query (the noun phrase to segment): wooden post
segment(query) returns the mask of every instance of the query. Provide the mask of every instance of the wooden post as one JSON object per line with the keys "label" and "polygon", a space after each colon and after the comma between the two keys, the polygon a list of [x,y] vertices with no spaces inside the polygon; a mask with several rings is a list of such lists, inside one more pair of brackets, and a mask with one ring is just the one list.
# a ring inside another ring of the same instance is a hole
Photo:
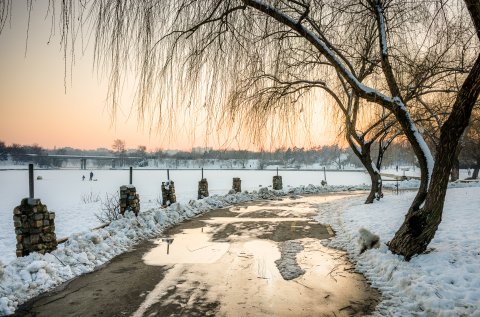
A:
{"label": "wooden post", "polygon": [[169,169],[167,169],[167,179],[169,182],[170,178]]}
{"label": "wooden post", "polygon": [[204,171],[202,166],[201,173],[201,179],[205,178],[204,177]]}
{"label": "wooden post", "polygon": [[130,166],[129,171],[129,184],[132,185],[133,175],[133,167]]}
{"label": "wooden post", "polygon": [[324,165],[323,169],[324,175],[324,180],[326,183],[326,168]]}
{"label": "wooden post", "polygon": [[29,198],[34,198],[34,173],[33,164],[29,164]]}
{"label": "wooden post", "polygon": [[278,176],[278,166],[276,169],[276,176]]}

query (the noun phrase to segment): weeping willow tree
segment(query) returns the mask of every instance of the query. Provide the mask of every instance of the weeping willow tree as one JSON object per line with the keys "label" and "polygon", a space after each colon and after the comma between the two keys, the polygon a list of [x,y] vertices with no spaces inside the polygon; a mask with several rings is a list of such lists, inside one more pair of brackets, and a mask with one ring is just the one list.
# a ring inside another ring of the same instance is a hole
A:
{"label": "weeping willow tree", "polygon": [[[321,90],[342,100],[351,100],[381,107],[391,114],[412,146],[421,169],[421,183],[403,224],[389,244],[390,250],[409,258],[424,251],[433,237],[441,219],[449,174],[460,137],[468,123],[471,112],[480,92],[480,60],[479,56],[480,16],[479,2],[472,0],[458,1],[340,0],[151,0],[147,1],[111,0],[60,1],[60,9],[50,0],[50,13],[58,20],[65,57],[72,52],[79,33],[94,38],[95,65],[110,74],[109,101],[114,110],[118,103],[124,76],[131,71],[136,75],[136,104],[138,112],[156,118],[159,122],[168,121],[169,115],[180,108],[192,109],[202,106],[208,113],[208,117],[217,123],[240,127],[259,140],[267,128],[294,125],[301,114],[317,104],[317,91]],[[453,103],[446,105],[451,110],[441,128],[435,159],[411,116],[411,106],[417,98],[445,90],[441,78],[460,78]],[[0,6],[0,26],[4,25],[11,2],[4,0]],[[353,116],[352,107],[345,107],[346,118]],[[416,68],[412,73],[412,65],[435,65]]]}

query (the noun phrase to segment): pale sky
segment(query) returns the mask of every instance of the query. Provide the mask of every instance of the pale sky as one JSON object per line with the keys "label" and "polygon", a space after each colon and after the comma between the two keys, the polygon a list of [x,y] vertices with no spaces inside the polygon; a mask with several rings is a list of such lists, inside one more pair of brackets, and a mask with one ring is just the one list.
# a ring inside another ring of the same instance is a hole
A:
{"label": "pale sky", "polygon": [[[49,41],[51,22],[45,19],[46,14],[45,1],[35,1],[31,17],[29,37],[27,43],[27,10],[25,1],[13,1],[14,6],[10,25],[7,24],[0,37],[0,140],[6,143],[37,144],[48,148],[69,146],[78,148],[91,149],[100,147],[111,148],[114,139],[124,139],[128,148],[134,148],[140,145],[145,145],[149,151],[157,148],[188,150],[194,146],[205,146],[217,148],[246,149],[256,150],[262,147],[267,150],[282,146],[309,147],[331,143],[335,137],[335,129],[327,130],[324,126],[324,113],[320,108],[311,122],[310,136],[306,136],[305,129],[300,126],[294,138],[279,144],[275,138],[275,133],[261,145],[253,145],[248,136],[237,138],[221,133],[206,134],[203,122],[191,122],[186,113],[182,125],[171,135],[160,135],[156,129],[150,131],[149,124],[137,120],[137,113],[131,108],[133,87],[126,85],[121,107],[112,122],[112,113],[106,105],[107,87],[107,80],[99,77],[94,69],[91,55],[92,45],[88,46],[84,56],[79,50],[72,71],[67,73],[67,90],[65,94],[63,52],[59,46],[60,36],[55,36]],[[25,44],[29,46],[25,57]]]}

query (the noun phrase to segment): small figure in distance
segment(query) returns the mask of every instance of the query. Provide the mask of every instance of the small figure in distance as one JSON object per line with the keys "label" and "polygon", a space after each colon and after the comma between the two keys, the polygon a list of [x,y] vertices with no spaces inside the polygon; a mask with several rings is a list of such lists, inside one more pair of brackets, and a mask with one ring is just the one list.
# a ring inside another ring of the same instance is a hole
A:
{"label": "small figure in distance", "polygon": [[86,180],[85,179],[85,175],[82,175],[82,181]]}
{"label": "small figure in distance", "polygon": [[396,165],[396,170],[398,173],[398,165]]}
{"label": "small figure in distance", "polygon": [[90,173],[90,179],[88,180],[92,181],[93,179],[93,175],[94,175],[92,171]]}

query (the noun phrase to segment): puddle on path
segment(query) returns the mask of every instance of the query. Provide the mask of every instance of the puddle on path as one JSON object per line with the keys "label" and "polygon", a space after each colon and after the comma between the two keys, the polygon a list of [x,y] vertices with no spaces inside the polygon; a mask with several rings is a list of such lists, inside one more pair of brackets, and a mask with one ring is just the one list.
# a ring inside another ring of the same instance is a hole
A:
{"label": "puddle on path", "polygon": [[204,232],[200,229],[185,229],[182,233],[172,236],[173,240],[170,245],[166,241],[160,240],[156,241],[157,246],[147,253],[143,258],[144,262],[149,265],[183,264],[188,263],[192,264],[197,263],[211,263],[215,262],[223,256],[229,250],[229,243],[223,242],[211,242],[211,233]]}
{"label": "puddle on path", "polygon": [[[363,276],[355,272],[344,252],[324,247],[320,241],[332,235],[326,227],[311,220],[307,217],[316,213],[317,205],[326,202],[331,205],[326,208],[335,208],[335,201],[345,196],[336,195],[332,197],[314,196],[278,201],[255,203],[218,210],[179,226],[170,231],[173,240],[167,256],[167,243],[157,240],[158,245],[144,256],[145,263],[151,265],[174,264],[167,275],[148,296],[134,316],[301,316],[341,316],[364,315],[373,309],[378,301],[379,295],[377,291],[369,287]],[[288,281],[283,279],[275,263],[280,257],[279,242],[294,239],[305,247],[296,256],[297,264],[305,271],[304,275]],[[265,211],[270,215],[264,218]]]}

